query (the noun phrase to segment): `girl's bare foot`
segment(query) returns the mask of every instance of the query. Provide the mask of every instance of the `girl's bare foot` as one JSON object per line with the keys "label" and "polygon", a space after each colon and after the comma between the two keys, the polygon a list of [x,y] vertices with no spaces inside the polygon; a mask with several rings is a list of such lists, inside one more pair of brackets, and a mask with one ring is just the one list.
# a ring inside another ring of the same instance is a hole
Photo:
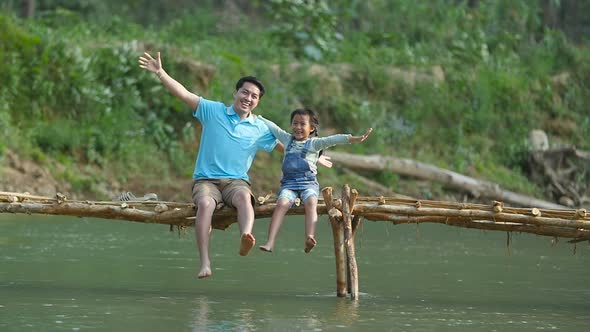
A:
{"label": "girl's bare foot", "polygon": [[272,252],[272,246],[267,244],[266,245],[260,246],[259,245],[259,249],[265,252]]}
{"label": "girl's bare foot", "polygon": [[252,234],[248,233],[242,235],[241,240],[239,254],[242,256],[247,256],[252,248],[255,244],[255,239]]}
{"label": "girl's bare foot", "polygon": [[207,278],[211,276],[212,275],[211,270],[209,266],[204,266],[206,267],[202,267],[201,270],[198,275],[198,278],[201,279]]}
{"label": "girl's bare foot", "polygon": [[308,236],[305,242],[305,253],[309,253],[315,246],[317,243],[317,242],[312,236]]}

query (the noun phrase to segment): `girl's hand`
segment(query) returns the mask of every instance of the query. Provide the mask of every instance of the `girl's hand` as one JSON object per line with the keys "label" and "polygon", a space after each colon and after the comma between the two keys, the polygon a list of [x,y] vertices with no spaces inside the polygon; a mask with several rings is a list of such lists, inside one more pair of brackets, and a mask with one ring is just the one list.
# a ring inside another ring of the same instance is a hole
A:
{"label": "girl's hand", "polygon": [[373,131],[373,128],[371,128],[362,136],[352,136],[349,138],[349,142],[352,143],[359,143],[365,141]]}
{"label": "girl's hand", "polygon": [[333,164],[330,159],[332,158],[323,154],[319,157],[318,162],[318,164],[320,164],[324,166],[325,167],[330,168],[334,165]]}

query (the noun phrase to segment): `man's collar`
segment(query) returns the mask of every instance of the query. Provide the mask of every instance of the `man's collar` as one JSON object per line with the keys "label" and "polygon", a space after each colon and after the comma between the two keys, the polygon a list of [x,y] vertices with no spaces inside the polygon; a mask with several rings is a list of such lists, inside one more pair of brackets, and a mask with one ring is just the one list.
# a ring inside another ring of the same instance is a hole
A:
{"label": "man's collar", "polygon": [[231,106],[227,107],[226,110],[226,114],[228,115],[232,115],[237,114],[234,109],[232,104]]}
{"label": "man's collar", "polygon": [[[233,105],[230,105],[232,106],[226,108],[226,114],[232,116],[230,115],[234,115],[238,116],[233,107]],[[251,112],[250,113],[246,119],[249,123],[254,124],[254,117]]]}

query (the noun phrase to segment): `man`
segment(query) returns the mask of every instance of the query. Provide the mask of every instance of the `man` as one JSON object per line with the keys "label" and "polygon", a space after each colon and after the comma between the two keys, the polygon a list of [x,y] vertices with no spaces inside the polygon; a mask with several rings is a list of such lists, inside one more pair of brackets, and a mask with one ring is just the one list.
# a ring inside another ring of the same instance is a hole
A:
{"label": "man", "polygon": [[193,110],[193,116],[202,123],[201,142],[193,175],[192,198],[197,208],[195,228],[196,238],[201,264],[198,278],[206,278],[211,276],[211,264],[208,251],[211,231],[211,219],[216,207],[221,203],[236,209],[241,236],[239,254],[246,257],[256,242],[252,232],[254,220],[254,200],[247,173],[259,148],[270,152],[278,142],[263,122],[250,114],[257,106],[265,91],[263,84],[257,78],[250,76],[241,78],[237,83],[233,96],[234,100],[232,105],[228,107],[221,103],[208,100],[188,91],[185,87],[166,73],[162,66],[160,52],[155,59],[147,51],[139,60],[140,67],[156,74],[163,85],[175,96],[181,100]]}

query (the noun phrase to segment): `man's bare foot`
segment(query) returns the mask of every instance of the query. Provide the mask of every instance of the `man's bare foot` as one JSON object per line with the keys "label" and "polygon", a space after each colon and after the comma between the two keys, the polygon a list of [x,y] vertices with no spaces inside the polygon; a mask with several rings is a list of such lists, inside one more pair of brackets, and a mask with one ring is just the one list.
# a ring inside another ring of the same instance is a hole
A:
{"label": "man's bare foot", "polygon": [[206,266],[208,267],[203,267],[199,273],[198,276],[199,279],[202,279],[210,277],[212,275],[210,267]]}
{"label": "man's bare foot", "polygon": [[241,240],[239,254],[242,256],[247,256],[252,248],[255,244],[255,239],[252,234],[248,233],[242,235]]}
{"label": "man's bare foot", "polygon": [[317,243],[317,242],[313,237],[309,236],[308,236],[305,242],[305,253],[309,253],[315,246]]}
{"label": "man's bare foot", "polygon": [[272,246],[271,246],[267,244],[266,245],[260,246],[259,245],[259,249],[265,252],[272,252]]}

